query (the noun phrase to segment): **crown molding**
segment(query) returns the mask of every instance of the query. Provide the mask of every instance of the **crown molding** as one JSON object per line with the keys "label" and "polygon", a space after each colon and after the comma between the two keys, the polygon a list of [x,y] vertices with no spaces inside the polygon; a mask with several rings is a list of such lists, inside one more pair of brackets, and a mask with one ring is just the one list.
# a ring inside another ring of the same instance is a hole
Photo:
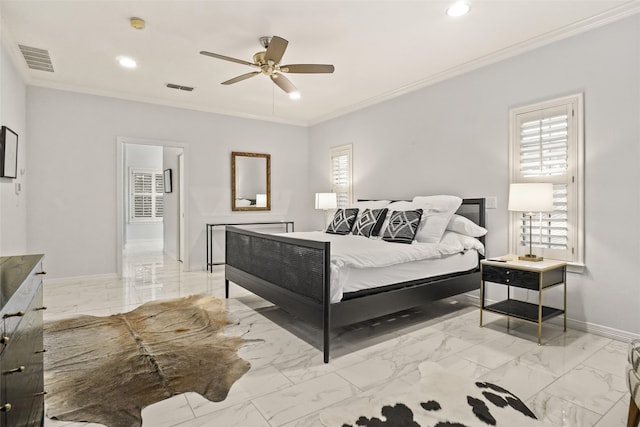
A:
{"label": "crown molding", "polygon": [[559,29],[527,40],[431,75],[412,83],[391,91],[366,99],[362,101],[307,120],[299,120],[213,108],[209,106],[145,96],[139,96],[124,92],[114,92],[91,87],[84,87],[76,85],[55,83],[30,77],[29,71],[19,50],[17,42],[5,31],[4,18],[0,16],[1,41],[9,55],[17,71],[26,85],[100,96],[164,106],[185,109],[241,118],[304,127],[310,127],[369,107],[481,68],[535,49],[588,31],[631,16],[640,13],[640,0],[631,0],[625,4]]}
{"label": "crown molding", "polygon": [[588,31],[631,16],[640,13],[640,0],[633,0],[625,4],[559,29],[544,34],[496,51],[438,73],[397,89],[368,99],[309,121],[309,127],[392,99],[481,68],[535,49]]}

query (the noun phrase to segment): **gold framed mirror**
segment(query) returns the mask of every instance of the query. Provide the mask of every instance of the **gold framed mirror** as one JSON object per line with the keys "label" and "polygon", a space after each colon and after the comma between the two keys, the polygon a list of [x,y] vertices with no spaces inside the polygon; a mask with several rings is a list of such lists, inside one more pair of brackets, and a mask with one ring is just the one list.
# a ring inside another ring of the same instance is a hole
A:
{"label": "gold framed mirror", "polygon": [[232,152],[231,161],[231,184],[232,182],[231,201],[232,211],[262,211],[270,210],[271,203],[270,180],[270,154],[265,154],[242,152]]}

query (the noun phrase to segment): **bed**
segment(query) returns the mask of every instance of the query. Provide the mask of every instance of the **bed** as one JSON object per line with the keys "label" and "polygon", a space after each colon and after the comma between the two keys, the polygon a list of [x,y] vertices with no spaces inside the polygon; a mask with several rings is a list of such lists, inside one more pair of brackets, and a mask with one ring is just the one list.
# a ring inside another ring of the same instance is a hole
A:
{"label": "bed", "polygon": [[[235,227],[226,227],[225,294],[229,299],[229,283],[232,282],[278,306],[289,313],[321,327],[323,336],[323,361],[328,364],[330,357],[330,333],[332,329],[419,306],[426,303],[479,289],[481,279],[479,262],[482,255],[478,253],[471,267],[462,271],[402,281],[369,289],[359,290],[343,293],[339,301],[332,300],[331,242],[295,238],[285,235],[266,234]],[[481,198],[464,199],[456,213],[483,227],[485,226],[485,200]],[[479,237],[480,242],[484,243],[484,237]]]}

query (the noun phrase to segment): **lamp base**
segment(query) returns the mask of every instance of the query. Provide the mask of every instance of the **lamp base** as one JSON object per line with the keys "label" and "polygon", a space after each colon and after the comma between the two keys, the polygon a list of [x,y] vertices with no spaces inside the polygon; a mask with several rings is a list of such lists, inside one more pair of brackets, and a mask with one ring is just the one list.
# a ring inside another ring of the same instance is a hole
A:
{"label": "lamp base", "polygon": [[520,260],[534,262],[538,262],[543,260],[543,257],[539,256],[537,256],[534,254],[524,254],[526,255],[519,256],[518,259]]}

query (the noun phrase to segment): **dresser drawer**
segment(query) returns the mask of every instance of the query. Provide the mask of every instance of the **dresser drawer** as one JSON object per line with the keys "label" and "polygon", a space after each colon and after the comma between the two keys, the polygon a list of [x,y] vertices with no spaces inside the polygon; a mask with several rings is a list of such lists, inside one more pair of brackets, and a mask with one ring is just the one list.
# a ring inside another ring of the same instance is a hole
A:
{"label": "dresser drawer", "polygon": [[41,412],[40,407],[34,407],[34,402],[42,403],[42,399],[36,399],[38,393],[44,391],[43,376],[42,353],[37,352],[43,347],[42,328],[42,311],[37,309],[42,306],[42,288],[40,286],[15,331],[2,356],[2,375],[5,388],[4,401],[12,405],[12,409],[6,414],[7,426],[40,426],[39,422],[28,421],[32,416],[32,411]]}
{"label": "dresser drawer", "polygon": [[10,410],[0,413],[0,426],[5,427],[40,427],[43,423],[43,392],[44,388],[43,375],[43,320],[42,255],[25,255],[13,257],[0,257],[0,319],[2,336],[6,337],[4,344],[0,344],[0,406],[11,404]]}
{"label": "dresser drawer", "polygon": [[504,267],[500,267],[489,265],[483,265],[482,270],[482,280],[495,283],[504,284],[521,288],[536,290],[538,290],[540,285],[540,273]]}

